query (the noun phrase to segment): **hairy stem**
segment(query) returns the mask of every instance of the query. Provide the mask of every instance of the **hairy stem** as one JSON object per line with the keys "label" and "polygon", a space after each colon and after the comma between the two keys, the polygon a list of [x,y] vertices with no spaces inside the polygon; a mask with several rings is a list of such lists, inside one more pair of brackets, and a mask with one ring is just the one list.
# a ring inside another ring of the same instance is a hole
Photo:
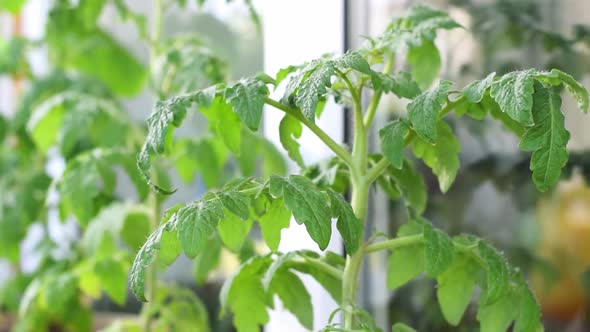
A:
{"label": "hairy stem", "polygon": [[363,251],[366,253],[370,253],[387,249],[392,250],[400,247],[417,244],[424,240],[422,233],[417,235],[413,235],[401,237],[389,240],[371,244],[364,247]]}
{"label": "hairy stem", "polygon": [[[158,44],[161,38],[162,26],[162,19],[164,7],[163,0],[154,0],[152,7],[152,20],[149,50],[149,57],[150,71],[154,70],[156,61]],[[148,332],[152,332],[152,319],[154,316],[150,309],[157,293],[157,265],[153,264],[147,273],[146,288],[147,297],[151,302],[144,304],[146,306],[145,311],[147,313],[144,317],[144,331]],[[148,201],[153,211],[153,215],[151,221],[151,232],[155,231],[159,224],[161,216],[161,204],[158,193],[152,190]],[[158,89],[152,83],[152,88],[155,95],[159,93]]]}
{"label": "hairy stem", "polygon": [[351,165],[353,161],[350,153],[337,143],[326,133],[314,123],[305,118],[302,113],[298,109],[290,107],[268,97],[265,98],[265,103],[288,114],[292,116],[302,123],[308,128],[334,152],[339,158],[343,160],[346,164]]}
{"label": "hairy stem", "polygon": [[[373,120],[382,95],[382,91],[376,91],[374,93],[364,118],[364,126],[368,128],[371,126]],[[388,54],[386,62],[383,71],[384,74],[388,74],[391,72],[395,58],[394,58],[393,54]]]}
{"label": "hairy stem", "polygon": [[342,280],[342,276],[343,272],[339,269],[332,266],[319,259],[308,257],[303,256],[304,261],[310,265],[311,265],[315,267],[333,277],[337,279]]}

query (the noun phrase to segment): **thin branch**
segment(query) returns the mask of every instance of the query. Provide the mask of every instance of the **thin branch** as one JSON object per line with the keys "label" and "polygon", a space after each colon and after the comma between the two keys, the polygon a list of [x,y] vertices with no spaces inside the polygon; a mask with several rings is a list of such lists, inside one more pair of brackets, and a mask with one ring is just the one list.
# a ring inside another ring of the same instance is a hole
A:
{"label": "thin branch", "polygon": [[368,170],[366,177],[368,183],[372,183],[389,167],[390,163],[384,156],[381,160],[375,164],[372,168]]}
{"label": "thin branch", "polygon": [[316,267],[326,273],[339,280],[342,280],[343,276],[343,271],[335,267],[334,267],[319,259],[303,256],[301,256],[307,263],[315,267]]}
{"label": "thin branch", "polygon": [[393,239],[372,244],[368,245],[363,249],[365,253],[370,253],[379,251],[384,250],[392,250],[400,247],[412,245],[422,243],[425,237],[421,234],[413,235],[401,237]]}
{"label": "thin branch", "polygon": [[348,165],[352,165],[352,157],[350,153],[344,149],[341,145],[336,142],[326,133],[314,123],[305,118],[301,112],[297,109],[283,104],[266,96],[265,103],[275,108],[284,112],[297,119],[307,127],[337,155],[341,159]]}
{"label": "thin branch", "polygon": [[[373,95],[364,118],[364,126],[368,128],[371,126],[373,120],[382,95],[382,91],[376,91]],[[387,60],[384,67],[383,72],[385,74],[389,74],[393,66],[394,60],[394,56],[391,54],[387,55]]]}

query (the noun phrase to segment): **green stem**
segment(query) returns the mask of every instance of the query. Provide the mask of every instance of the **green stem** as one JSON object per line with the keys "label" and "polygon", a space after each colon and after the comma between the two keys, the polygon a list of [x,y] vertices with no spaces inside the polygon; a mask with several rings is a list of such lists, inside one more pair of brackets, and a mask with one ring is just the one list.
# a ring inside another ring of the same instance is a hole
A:
{"label": "green stem", "polygon": [[422,234],[413,235],[401,237],[393,239],[372,244],[366,246],[363,250],[366,253],[370,253],[387,249],[392,250],[400,247],[412,245],[422,242],[424,238]]}
{"label": "green stem", "polygon": [[349,152],[337,143],[326,133],[314,123],[310,121],[306,118],[303,115],[298,109],[290,107],[268,97],[265,98],[265,103],[278,109],[286,113],[295,118],[302,123],[308,128],[323,142],[340,158],[348,165],[352,165],[352,158]]}
{"label": "green stem", "polygon": [[448,100],[446,104],[439,113],[439,118],[442,118],[451,111],[458,105],[467,99],[464,95],[462,95],[456,99],[452,101]]}
{"label": "green stem", "polygon": [[[153,71],[156,65],[157,50],[158,44],[161,38],[162,28],[162,20],[164,7],[163,0],[154,0],[152,10],[153,15],[152,20],[149,50],[149,56],[150,72]],[[157,292],[157,264],[153,264],[147,273],[146,288],[147,297],[151,302],[144,304],[146,306],[145,311],[147,313],[144,317],[144,331],[148,332],[152,332],[152,319],[154,315],[151,311],[152,304],[155,300]],[[152,232],[156,230],[159,224],[161,216],[161,204],[158,193],[151,191],[148,202],[153,210],[153,215],[151,221],[151,230]],[[152,82],[152,88],[156,96],[159,92]]]}
{"label": "green stem", "polygon": [[[374,93],[364,118],[364,126],[368,129],[371,125],[373,120],[382,95],[382,91],[376,91]],[[384,74],[389,74],[393,66],[394,61],[395,57],[391,54],[388,54],[386,62],[383,71]]]}
{"label": "green stem", "polygon": [[308,257],[303,256],[304,261],[310,265],[314,266],[315,267],[333,277],[339,280],[342,280],[343,271],[330,265],[319,259]]}

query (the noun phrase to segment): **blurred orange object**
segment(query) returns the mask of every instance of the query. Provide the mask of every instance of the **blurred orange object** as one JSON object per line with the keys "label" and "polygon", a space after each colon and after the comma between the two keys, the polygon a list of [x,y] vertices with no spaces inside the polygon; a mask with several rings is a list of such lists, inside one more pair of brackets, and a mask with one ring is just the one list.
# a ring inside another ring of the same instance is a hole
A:
{"label": "blurred orange object", "polygon": [[560,273],[554,281],[537,269],[531,275],[531,284],[540,302],[544,316],[554,319],[565,320],[571,320],[588,306],[588,297],[581,280],[582,274],[590,265],[590,188],[586,184],[582,176],[574,172],[571,179],[561,182],[551,197],[539,201],[537,212],[541,233],[537,255],[551,263]]}

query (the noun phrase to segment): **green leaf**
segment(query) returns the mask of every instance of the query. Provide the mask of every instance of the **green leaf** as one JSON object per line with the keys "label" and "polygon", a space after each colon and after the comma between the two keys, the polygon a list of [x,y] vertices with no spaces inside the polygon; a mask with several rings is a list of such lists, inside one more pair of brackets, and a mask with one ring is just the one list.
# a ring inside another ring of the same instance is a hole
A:
{"label": "green leaf", "polygon": [[206,195],[202,200],[192,203],[184,208],[180,209],[175,215],[172,220],[177,224],[178,236],[183,250],[188,257],[193,258],[199,254],[205,247],[206,239],[215,231],[218,221],[224,218],[223,205],[219,200]]}
{"label": "green leaf", "polygon": [[392,328],[392,332],[416,332],[416,330],[412,328],[405,324],[401,323],[395,323]]}
{"label": "green leaf", "polygon": [[271,202],[267,212],[259,217],[259,223],[261,228],[262,236],[267,245],[272,252],[277,252],[281,237],[281,230],[289,227],[289,223],[291,218],[291,212],[285,207],[282,199],[278,199]]}
{"label": "green leaf", "polygon": [[407,72],[398,72],[392,75],[376,72],[372,74],[372,79],[373,89],[388,93],[393,93],[400,98],[405,98],[412,99],[421,94],[421,90],[417,82],[413,80],[411,74]]}
{"label": "green leaf", "polygon": [[300,108],[304,116],[310,121],[314,122],[315,120],[316,110],[320,97],[326,95],[328,87],[331,87],[331,78],[335,73],[335,69],[333,63],[329,61],[315,60],[311,65],[313,69],[309,70],[307,78],[300,84],[295,96],[295,105]]}
{"label": "green leaf", "polygon": [[473,103],[477,103],[481,102],[485,94],[485,93],[492,84],[497,73],[493,72],[486,77],[482,80],[476,81],[472,83],[465,87],[462,94],[466,97],[469,102]]}
{"label": "green leaf", "polygon": [[269,91],[265,83],[257,79],[251,78],[247,79],[243,79],[226,88],[225,93],[225,98],[232,106],[234,111],[242,120],[246,126],[253,131],[257,131],[261,120],[264,103],[264,99],[268,96]]}
{"label": "green leaf", "polygon": [[120,232],[123,242],[131,248],[135,252],[140,249],[146,238],[149,236],[151,228],[151,224],[150,220],[151,216],[145,209],[130,209],[127,213],[127,215],[124,220]]}
{"label": "green leaf", "polygon": [[289,157],[296,162],[299,167],[304,168],[305,166],[302,156],[299,149],[300,145],[296,139],[300,138],[302,133],[302,127],[301,123],[289,115],[285,115],[280,123],[279,128],[280,141],[283,147],[287,152]]}
{"label": "green leaf", "polygon": [[408,106],[408,118],[419,137],[432,144],[437,143],[437,124],[439,121],[439,114],[442,108],[442,104],[447,100],[448,88],[453,84],[448,81],[441,81],[438,87],[432,90],[423,93],[414,99]]}
{"label": "green leaf", "polygon": [[160,223],[164,227],[165,231],[161,233],[160,244],[160,250],[158,256],[158,262],[163,266],[167,266],[173,263],[177,258],[180,254],[182,250],[178,237],[177,230],[172,228],[168,223],[175,213],[179,211],[183,206],[182,204],[177,204],[166,210],[162,219]]}
{"label": "green leaf", "polygon": [[458,154],[462,150],[458,140],[453,133],[449,125],[443,121],[438,121],[438,136],[434,145],[429,144],[428,142],[421,139],[415,140],[413,144],[413,151],[416,157],[422,159],[427,166],[432,169],[433,173],[438,177],[440,189],[443,193],[446,192],[454,181],[460,165]]}
{"label": "green leaf", "polygon": [[53,63],[68,69],[73,69],[85,74],[95,77],[105,84],[118,95],[127,96],[134,96],[142,90],[147,79],[147,70],[141,62],[107,33],[97,27],[88,28],[84,23],[83,16],[76,8],[61,7],[52,11],[47,25],[46,38],[49,50],[49,56]]}
{"label": "green leaf", "polygon": [[250,197],[238,191],[229,189],[231,190],[224,190],[217,195],[226,209],[236,216],[243,220],[248,220],[250,215],[250,209],[249,211],[250,203]]}
{"label": "green leaf", "polygon": [[425,267],[426,275],[432,278],[434,278],[446,271],[454,260],[454,247],[450,238],[444,233],[430,225],[424,227],[425,253]]}
{"label": "green leaf", "polygon": [[311,297],[305,286],[299,277],[286,269],[282,269],[275,273],[269,288],[271,294],[277,294],[286,309],[294,314],[303,327],[309,330],[313,330],[313,307],[311,303]]}
{"label": "green leaf", "polygon": [[535,88],[535,92],[533,96],[534,126],[527,129],[520,142],[520,148],[525,151],[533,151],[530,168],[533,172],[533,180],[537,187],[541,191],[545,191],[552,187],[560,178],[561,170],[566,164],[568,159],[567,146],[570,136],[569,132],[565,128],[565,120],[561,110],[561,97],[551,88],[544,87],[541,83],[536,83]]}
{"label": "green leaf", "polygon": [[437,277],[437,297],[444,317],[451,325],[456,326],[460,323],[461,319],[471,300],[480,268],[475,261],[465,255],[459,254],[448,269]]}
{"label": "green leaf", "polygon": [[403,195],[406,202],[418,215],[422,214],[426,208],[427,200],[427,190],[422,175],[415,170],[413,165],[410,161],[406,159],[401,169],[389,169],[388,174],[394,184],[396,189]]}
{"label": "green leaf", "polygon": [[509,115],[514,120],[522,125],[529,126],[534,124],[532,112],[534,87],[534,80],[535,70],[529,70],[525,71],[513,72],[504,75],[498,80],[492,83],[490,92],[491,96],[498,104],[503,112]]}
{"label": "green leaf", "polygon": [[101,286],[109,297],[116,303],[123,306],[125,303],[127,292],[127,281],[128,263],[111,259],[103,260],[96,263],[95,272],[99,280]]}
{"label": "green leaf", "polygon": [[225,282],[220,293],[220,304],[221,308],[229,307],[233,313],[233,319],[234,325],[239,332],[259,332],[260,326],[266,324],[269,320],[269,316],[266,309],[269,299],[265,291],[261,282],[261,275],[268,266],[270,262],[269,257],[264,256],[260,257],[255,257],[243,264],[238,272]]}
{"label": "green leaf", "polygon": [[220,138],[228,149],[238,156],[241,152],[241,140],[242,124],[239,116],[232,111],[231,105],[225,102],[223,98],[217,97],[213,101],[209,107],[200,106],[199,111],[206,116],[209,122],[209,128],[216,136]]}
{"label": "green leaf", "polygon": [[331,210],[326,198],[315,186],[310,180],[302,176],[294,175],[287,177],[271,176],[270,181],[270,192],[275,198],[283,197],[286,206],[292,213],[296,221],[300,224],[304,224],[310,236],[318,245],[321,250],[325,250],[329,242],[331,235]]}
{"label": "green leaf", "polygon": [[141,200],[145,199],[148,193],[148,189],[134,165],[134,155],[129,151],[117,149],[95,149],[79,155],[69,163],[63,175],[58,184],[58,189],[61,196],[61,203],[62,210],[71,212],[78,220],[78,222],[84,227],[89,221],[93,217],[100,207],[95,201],[101,192],[99,189],[99,181],[103,182],[103,192],[109,193],[113,188],[113,184],[108,185],[112,180],[113,166],[120,165],[124,168],[136,187],[138,195]]}
{"label": "green leaf", "polygon": [[252,224],[252,220],[242,220],[238,217],[232,213],[225,213],[225,218],[220,221],[217,226],[217,229],[221,238],[226,246],[231,250],[235,252],[238,252],[242,246],[251,228]]}
{"label": "green leaf", "polygon": [[408,126],[405,122],[398,120],[389,123],[379,131],[379,133],[381,144],[381,149],[385,157],[396,169],[401,169],[403,165],[404,155],[403,156],[404,144],[404,139],[409,130]]}
{"label": "green leaf", "polygon": [[[414,245],[401,247],[394,250],[388,260],[387,283],[387,287],[392,290],[394,290],[406,284],[406,283],[422,273],[425,269],[425,265],[424,244],[416,244]],[[398,237],[422,234],[423,230],[423,225],[415,221],[412,221],[401,226],[397,234]]]}
{"label": "green leaf", "polygon": [[557,69],[553,69],[548,73],[539,73],[538,78],[544,78],[548,80],[550,84],[557,85],[563,83],[570,93],[573,95],[577,102],[579,109],[583,112],[587,114],[590,103],[589,99],[590,99],[588,92],[584,86],[575,80],[572,76]]}
{"label": "green leaf", "polygon": [[332,212],[332,217],[337,218],[337,228],[342,236],[347,253],[352,255],[358,250],[362,236],[364,225],[356,216],[352,208],[346,200],[339,194],[330,189],[329,188],[326,192],[329,198]]}
{"label": "green leaf", "polygon": [[361,73],[368,75],[372,75],[372,71],[369,64],[365,58],[358,52],[354,51],[347,51],[344,55],[334,60],[334,64],[338,67],[347,69],[348,68],[353,69]]}
{"label": "green leaf", "polygon": [[480,323],[480,332],[492,332],[507,331],[509,327],[517,315],[519,310],[515,310],[515,304],[518,303],[518,297],[512,292],[507,293],[499,299],[493,302],[489,300],[485,295],[480,298],[479,309],[477,314],[477,318]]}
{"label": "green leaf", "polygon": [[207,281],[209,274],[214,268],[218,266],[220,259],[222,244],[221,240],[217,234],[213,234],[208,238],[206,248],[208,249],[202,251],[196,256],[194,260],[193,275],[197,284],[202,285]]}
{"label": "green leaf", "polygon": [[542,331],[542,325],[540,313],[540,308],[534,296],[527,286],[524,280],[521,285],[522,291],[520,302],[519,311],[514,327],[514,332],[535,332]]}
{"label": "green leaf", "polygon": [[130,280],[131,290],[138,300],[145,302],[149,301],[145,296],[145,275],[147,270],[154,260],[157,252],[160,248],[160,241],[166,224],[163,224],[148,237],[146,241],[137,254],[132,265],[130,272]]}
{"label": "green leaf", "polygon": [[147,120],[148,133],[143,146],[137,157],[137,164],[148,183],[155,189],[163,193],[172,193],[151,183],[150,176],[150,172],[152,159],[161,154],[169,153],[172,147],[172,139],[174,132],[174,128],[179,128],[186,116],[187,110],[196,101],[201,106],[207,107],[211,105],[215,96],[216,88],[214,85],[213,87],[198,91],[192,94],[179,97],[173,97],[169,99],[157,102],[153,111]]}
{"label": "green leaf", "polygon": [[188,139],[180,139],[175,142],[174,155],[176,155],[174,164],[179,175],[185,183],[193,183],[196,172],[200,172],[201,178],[207,188],[213,188],[217,187],[221,184],[223,170],[228,158],[228,154],[224,145],[218,140],[210,138],[203,138],[198,140]]}
{"label": "green leaf", "polygon": [[421,45],[410,47],[408,52],[407,61],[412,67],[412,76],[419,85],[423,88],[429,87],[435,80],[438,77],[441,66],[441,60],[439,52],[433,41],[424,41]]}
{"label": "green leaf", "polygon": [[497,301],[501,298],[508,292],[510,279],[508,264],[505,258],[494,248],[485,242],[480,240],[479,245],[479,250],[481,258],[487,263],[487,280],[485,290],[485,304],[491,304]]}

